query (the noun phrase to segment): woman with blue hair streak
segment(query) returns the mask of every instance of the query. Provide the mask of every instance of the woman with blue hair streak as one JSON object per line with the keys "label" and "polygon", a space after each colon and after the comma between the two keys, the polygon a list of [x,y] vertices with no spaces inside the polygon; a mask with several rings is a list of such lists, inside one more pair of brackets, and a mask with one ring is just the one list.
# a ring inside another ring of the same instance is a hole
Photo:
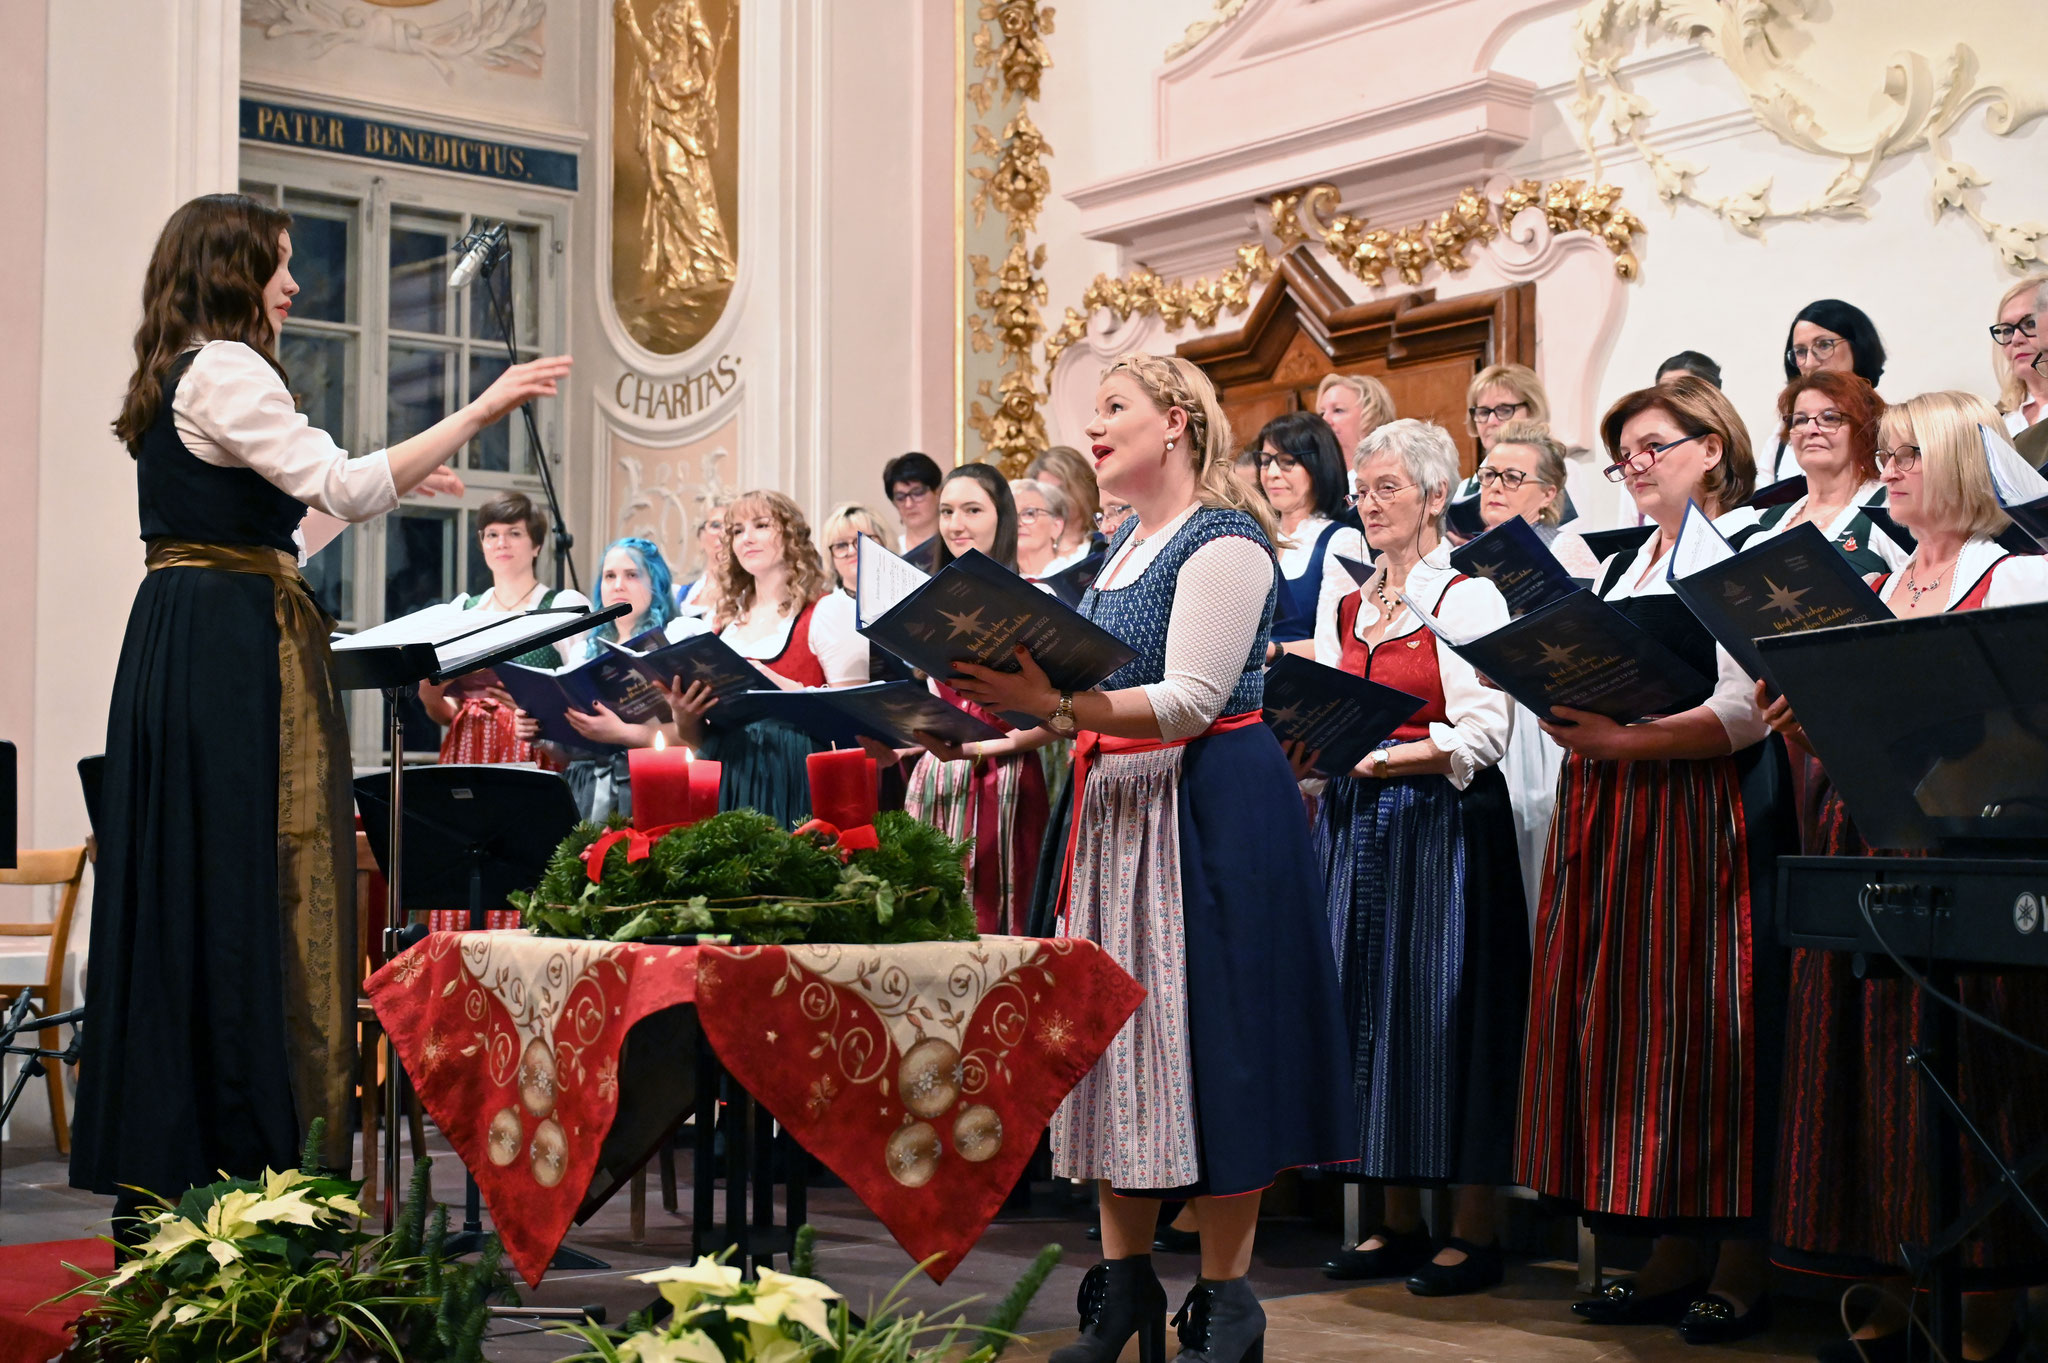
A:
{"label": "woman with blue hair streak", "polygon": [[[599,608],[626,603],[629,613],[594,630],[584,639],[580,660],[587,661],[603,651],[606,641],[625,643],[653,633],[672,643],[704,629],[702,621],[678,613],[670,570],[657,544],[642,537],[624,537],[608,546],[601,564]],[[600,823],[613,813],[631,814],[630,791],[624,748],[651,746],[659,723],[629,724],[600,703],[593,712],[567,711],[567,718],[576,731],[593,744],[617,748],[607,756],[583,755],[570,762],[565,773],[582,816]],[[533,720],[522,715],[522,733],[531,736]]]}

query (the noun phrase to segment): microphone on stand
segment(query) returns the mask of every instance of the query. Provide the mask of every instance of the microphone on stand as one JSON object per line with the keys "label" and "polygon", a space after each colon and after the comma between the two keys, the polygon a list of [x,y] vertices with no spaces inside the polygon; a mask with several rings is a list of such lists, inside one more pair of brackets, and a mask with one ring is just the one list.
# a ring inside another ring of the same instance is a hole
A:
{"label": "microphone on stand", "polygon": [[479,229],[471,232],[460,245],[467,248],[449,275],[448,284],[449,289],[458,291],[468,286],[482,270],[493,253],[504,240],[506,235],[505,223],[499,222],[487,229]]}

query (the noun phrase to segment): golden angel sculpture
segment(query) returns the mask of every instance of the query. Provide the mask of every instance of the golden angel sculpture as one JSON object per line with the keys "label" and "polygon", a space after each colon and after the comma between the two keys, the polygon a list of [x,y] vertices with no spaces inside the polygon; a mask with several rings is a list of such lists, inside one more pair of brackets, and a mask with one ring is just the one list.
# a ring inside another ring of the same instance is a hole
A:
{"label": "golden angel sculpture", "polygon": [[736,275],[735,257],[713,170],[721,138],[720,72],[730,50],[739,0],[728,0],[724,30],[714,39],[700,0],[660,0],[643,26],[632,0],[615,0],[620,45],[632,55],[631,73],[618,114],[622,123],[630,122],[631,146],[645,185],[639,221],[637,289],[621,288],[623,272],[615,272],[615,291],[637,338],[662,350],[681,349],[702,335],[720,311]]}

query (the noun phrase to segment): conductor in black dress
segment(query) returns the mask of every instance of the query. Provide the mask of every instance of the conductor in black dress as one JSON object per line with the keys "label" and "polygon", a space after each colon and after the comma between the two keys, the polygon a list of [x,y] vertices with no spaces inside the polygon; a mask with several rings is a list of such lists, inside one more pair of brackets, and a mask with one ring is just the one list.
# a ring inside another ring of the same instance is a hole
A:
{"label": "conductor in black dress", "polygon": [[181,206],[163,229],[147,270],[134,373],[114,429],[137,461],[138,503],[148,571],[132,608],[111,699],[71,1183],[120,1198],[116,1214],[133,1212],[135,1187],[174,1197],[192,1184],[293,1166],[310,1120],[328,1118],[324,1164],[348,1168],[356,993],[349,749],[327,643],[330,626],[299,573],[300,557],[342,526],[389,512],[406,492],[460,493],[461,481],[443,463],[481,430],[529,399],[555,393],[571,362],[563,356],[513,366],[468,406],[390,449],[353,459],[295,410],[276,346],[298,287],[290,272],[289,215],[242,195],[210,195]]}

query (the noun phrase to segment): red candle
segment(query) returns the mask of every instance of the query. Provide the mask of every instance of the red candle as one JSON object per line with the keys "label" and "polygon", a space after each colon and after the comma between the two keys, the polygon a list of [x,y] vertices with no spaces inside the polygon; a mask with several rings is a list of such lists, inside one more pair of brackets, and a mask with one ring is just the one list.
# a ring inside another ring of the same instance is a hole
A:
{"label": "red candle", "polygon": [[877,773],[875,761],[861,749],[840,749],[809,754],[807,762],[813,816],[842,830],[872,825],[877,809]]}
{"label": "red candle", "polygon": [[689,749],[656,747],[629,750],[628,757],[633,804],[632,825],[642,830],[694,823],[717,813],[722,768],[720,763],[694,760]]}

